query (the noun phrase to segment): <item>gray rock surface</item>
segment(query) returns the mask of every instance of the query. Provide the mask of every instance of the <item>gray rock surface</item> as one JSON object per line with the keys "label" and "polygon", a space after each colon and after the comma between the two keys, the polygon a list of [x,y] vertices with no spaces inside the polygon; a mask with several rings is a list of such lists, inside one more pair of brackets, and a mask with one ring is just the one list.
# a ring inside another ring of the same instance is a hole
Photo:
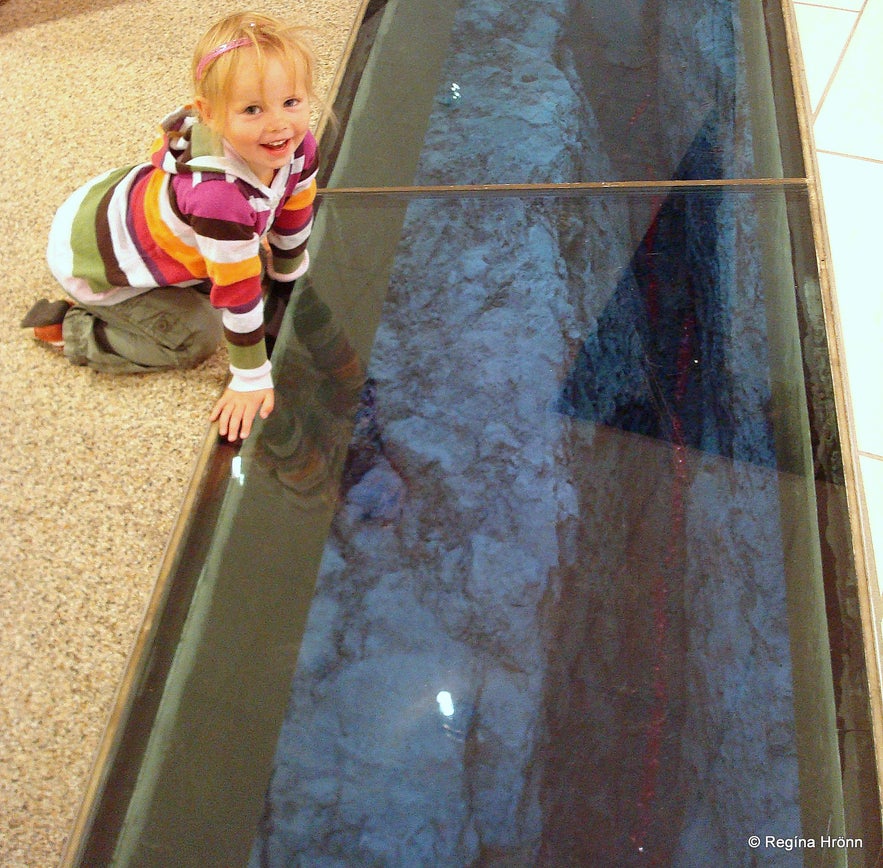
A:
{"label": "gray rock surface", "polygon": [[[609,196],[577,200],[536,197],[413,201],[408,211],[371,360],[384,455],[347,493],[328,542],[253,865],[517,866],[642,864],[649,853],[665,865],[755,864],[744,842],[750,833],[796,834],[800,824],[779,502],[767,409],[771,389],[756,257],[756,218],[750,198],[688,199],[685,205]],[[462,6],[417,180],[421,184],[551,181],[609,177],[617,158],[600,135],[577,41],[564,30],[587,11],[556,0],[539,6],[486,1]],[[595,43],[610,69],[639,66],[664,41],[650,113],[679,132],[670,142],[639,142],[632,163],[656,151],[687,172],[747,162],[745,117],[701,111],[699,131],[676,121],[676,107],[714,93],[737,105],[743,76],[729,3],[702,4],[702,14],[682,3],[670,14],[616,21],[619,28],[648,31],[623,54],[613,32]],[[664,254],[688,267],[697,294],[683,293],[653,322],[632,257],[659,209],[682,232]],[[677,367],[682,338],[696,350],[688,406],[679,404],[680,381],[653,383],[647,371]],[[661,396],[669,402],[650,433],[614,421],[641,417]],[[590,365],[594,380],[580,383],[579,402],[562,401],[566,383],[583,376]],[[457,720],[445,718],[435,697],[449,690]],[[691,441],[665,426],[682,411]],[[615,5],[594,4],[600,25]],[[455,104],[444,98],[453,81],[461,91]],[[800,864],[795,852],[775,864]]]}

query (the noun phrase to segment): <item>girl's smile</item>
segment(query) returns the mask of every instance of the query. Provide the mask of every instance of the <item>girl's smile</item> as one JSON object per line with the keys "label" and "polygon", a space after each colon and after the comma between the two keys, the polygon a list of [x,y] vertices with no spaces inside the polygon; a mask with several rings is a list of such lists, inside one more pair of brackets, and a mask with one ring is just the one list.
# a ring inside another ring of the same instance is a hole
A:
{"label": "girl's smile", "polygon": [[265,56],[263,72],[258,65],[256,53],[252,48],[245,48],[231,90],[224,118],[214,116],[209,103],[197,104],[203,119],[221,133],[229,145],[248,165],[261,182],[268,186],[277,170],[287,164],[308,131],[310,116],[309,98],[305,88],[297,83],[295,71],[282,63],[281,59],[271,55]]}

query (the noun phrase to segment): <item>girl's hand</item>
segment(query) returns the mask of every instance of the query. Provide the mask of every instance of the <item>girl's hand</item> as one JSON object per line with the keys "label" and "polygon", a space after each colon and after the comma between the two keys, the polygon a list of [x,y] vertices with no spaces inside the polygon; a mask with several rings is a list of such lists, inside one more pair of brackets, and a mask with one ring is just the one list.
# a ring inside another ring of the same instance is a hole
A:
{"label": "girl's hand", "polygon": [[274,409],[274,389],[265,389],[248,392],[240,392],[227,388],[212,410],[210,421],[219,420],[219,435],[233,442],[240,438],[245,439],[250,433],[255,415],[259,412],[262,419],[266,419]]}

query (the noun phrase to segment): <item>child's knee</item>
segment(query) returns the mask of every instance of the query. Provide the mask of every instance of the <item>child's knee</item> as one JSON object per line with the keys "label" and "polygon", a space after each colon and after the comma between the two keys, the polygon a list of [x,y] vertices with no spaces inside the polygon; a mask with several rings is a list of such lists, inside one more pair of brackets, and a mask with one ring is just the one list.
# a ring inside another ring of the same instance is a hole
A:
{"label": "child's knee", "polygon": [[216,311],[210,310],[195,318],[192,324],[193,328],[190,338],[182,349],[182,367],[191,367],[199,364],[213,355],[221,345],[223,340],[223,329],[220,317],[215,315]]}

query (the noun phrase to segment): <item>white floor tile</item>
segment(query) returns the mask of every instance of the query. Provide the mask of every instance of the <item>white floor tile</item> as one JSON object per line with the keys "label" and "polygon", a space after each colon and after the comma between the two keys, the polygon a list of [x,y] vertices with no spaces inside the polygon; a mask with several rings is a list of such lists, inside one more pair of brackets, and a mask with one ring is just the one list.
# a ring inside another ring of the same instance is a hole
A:
{"label": "white floor tile", "polygon": [[823,196],[831,249],[831,264],[835,278],[838,308],[840,315],[857,441],[860,450],[883,456],[883,386],[879,377],[883,368],[883,280],[880,276],[879,258],[881,250],[880,226],[883,203],[883,166],[850,158],[820,154],[819,159]]}
{"label": "white floor tile", "polygon": [[883,53],[880,49],[880,38],[883,33],[883,0],[867,0],[835,78],[820,108],[814,129],[817,147],[822,150],[883,160],[883,113],[879,108],[880,83],[883,79]]}
{"label": "white floor tile", "polygon": [[804,58],[808,59],[805,64],[811,110],[815,112],[836,65],[847,43],[858,16],[856,12],[800,4],[796,4],[795,11],[799,35]]}
{"label": "white floor tile", "polygon": [[866,0],[800,0],[794,3],[795,7],[806,6],[813,6],[853,11],[860,11],[865,4]]}

